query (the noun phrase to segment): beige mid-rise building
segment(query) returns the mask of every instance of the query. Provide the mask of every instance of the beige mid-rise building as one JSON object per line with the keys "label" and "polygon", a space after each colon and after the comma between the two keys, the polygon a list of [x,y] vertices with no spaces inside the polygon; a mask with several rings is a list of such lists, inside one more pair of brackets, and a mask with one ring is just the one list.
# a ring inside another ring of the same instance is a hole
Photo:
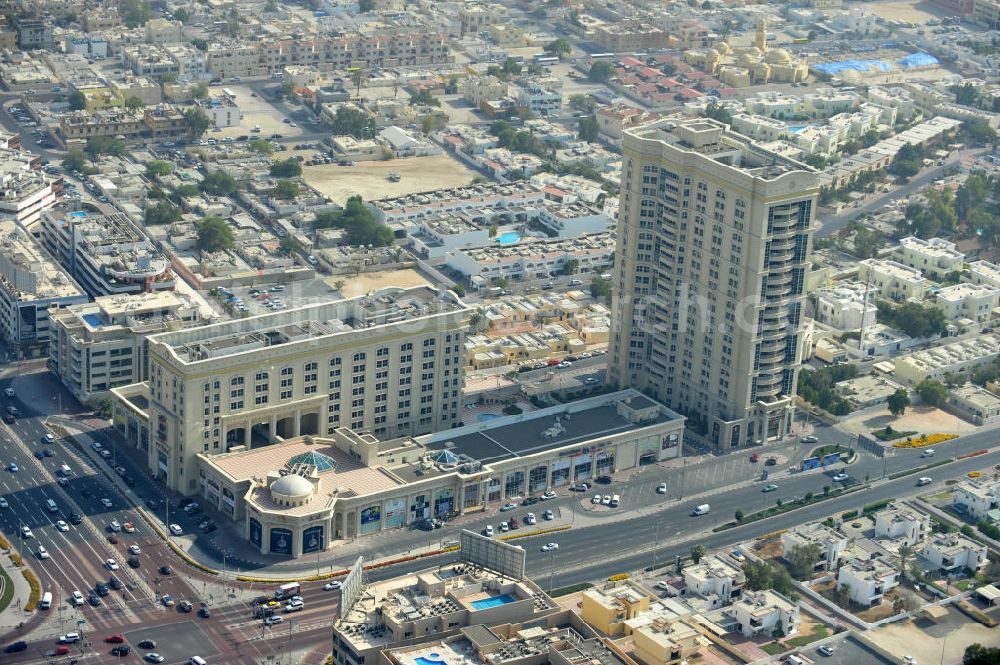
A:
{"label": "beige mid-rise building", "polygon": [[149,383],[119,389],[128,394],[140,390],[147,408],[150,443],[148,451],[150,469],[173,489],[189,494],[198,491],[197,453],[218,454],[297,436],[331,434],[340,427],[369,432],[381,438],[428,433],[452,428],[461,422],[460,401],[463,379],[463,337],[470,314],[469,308],[452,292],[420,287],[408,289],[388,288],[360,297],[151,336],[149,340]]}
{"label": "beige mid-rise building", "polygon": [[677,411],[688,414],[688,429],[698,431],[718,451],[779,439],[790,431],[804,337],[803,304],[814,209],[818,190],[816,170],[765,149],[713,120],[678,122],[667,120],[625,131],[623,189],[614,275],[616,332],[610,353],[610,381],[644,390]]}

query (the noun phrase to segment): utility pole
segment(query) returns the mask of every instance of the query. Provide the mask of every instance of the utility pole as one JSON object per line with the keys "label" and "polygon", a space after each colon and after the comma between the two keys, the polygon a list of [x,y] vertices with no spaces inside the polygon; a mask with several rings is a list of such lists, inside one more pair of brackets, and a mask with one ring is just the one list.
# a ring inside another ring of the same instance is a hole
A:
{"label": "utility pole", "polygon": [[657,519],[655,527],[655,535],[654,544],[652,552],[652,568],[655,569],[656,565],[656,556],[658,547],[659,537],[660,523]]}

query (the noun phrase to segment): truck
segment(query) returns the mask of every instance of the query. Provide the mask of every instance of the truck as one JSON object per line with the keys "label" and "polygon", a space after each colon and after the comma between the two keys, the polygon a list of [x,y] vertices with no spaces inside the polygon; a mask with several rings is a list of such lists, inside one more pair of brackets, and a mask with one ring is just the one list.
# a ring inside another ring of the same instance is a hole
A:
{"label": "truck", "polygon": [[282,584],[275,592],[275,599],[278,600],[301,594],[301,585],[297,582],[289,582],[291,583]]}

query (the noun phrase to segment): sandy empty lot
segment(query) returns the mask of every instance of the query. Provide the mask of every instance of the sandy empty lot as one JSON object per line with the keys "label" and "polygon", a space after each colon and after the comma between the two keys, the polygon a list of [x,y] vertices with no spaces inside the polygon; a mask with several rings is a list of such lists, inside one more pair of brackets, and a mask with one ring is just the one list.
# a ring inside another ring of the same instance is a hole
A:
{"label": "sandy empty lot", "polygon": [[[352,195],[361,195],[364,200],[372,200],[431,190],[468,184],[478,173],[446,154],[432,156],[369,162],[358,162],[353,166],[347,167],[334,164],[304,167],[303,177],[308,184],[341,205]],[[400,182],[389,182],[386,177],[391,173],[398,173],[401,177]]]}
{"label": "sandy empty lot", "polygon": [[336,276],[323,280],[333,288],[338,281],[343,281],[345,285],[339,290],[342,298],[350,298],[364,295],[371,291],[389,287],[409,288],[428,284],[427,280],[418,271],[411,269],[395,271],[374,273],[363,273],[357,276],[350,275]]}
{"label": "sandy empty lot", "polygon": [[869,634],[880,647],[901,658],[905,655],[912,655],[918,663],[960,663],[966,646],[975,642],[986,645],[995,645],[997,641],[996,629],[991,629],[969,619],[957,610],[949,609],[946,616],[932,624],[928,622],[920,628],[911,621],[894,622],[881,627]]}
{"label": "sandy empty lot", "polygon": [[[875,2],[855,3],[851,4],[877,15],[889,19],[908,21],[919,24],[925,23],[927,19],[955,14],[942,7],[936,7],[929,2],[914,0],[896,2]],[[844,9],[849,7],[845,2]]]}
{"label": "sandy empty lot", "polygon": [[853,417],[849,416],[838,424],[837,429],[854,434],[867,433],[890,424],[896,431],[917,431],[923,434],[941,433],[964,434],[975,432],[978,428],[970,423],[942,410],[922,405],[907,409],[903,416],[896,418],[892,417],[887,408],[883,404],[880,408],[867,410]]}
{"label": "sandy empty lot", "polygon": [[293,128],[283,122],[285,116],[276,108],[260,97],[253,97],[250,89],[244,86],[228,84],[211,88],[212,94],[221,94],[223,86],[234,93],[243,118],[238,126],[228,127],[217,133],[209,132],[206,137],[215,138],[248,134],[256,124],[261,126],[260,137],[268,137],[275,132],[287,137],[299,136],[303,130],[299,127]]}

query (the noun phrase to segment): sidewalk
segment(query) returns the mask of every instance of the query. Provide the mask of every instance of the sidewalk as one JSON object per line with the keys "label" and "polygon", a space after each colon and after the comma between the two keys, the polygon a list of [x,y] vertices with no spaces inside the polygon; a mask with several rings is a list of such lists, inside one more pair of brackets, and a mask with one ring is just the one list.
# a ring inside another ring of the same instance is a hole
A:
{"label": "sidewalk", "polygon": [[0,643],[5,644],[31,632],[47,619],[47,615],[37,612],[25,613],[21,608],[30,596],[30,586],[22,574],[21,569],[14,566],[5,552],[0,551],[0,566],[9,577],[13,584],[14,594],[8,607],[0,612]]}

